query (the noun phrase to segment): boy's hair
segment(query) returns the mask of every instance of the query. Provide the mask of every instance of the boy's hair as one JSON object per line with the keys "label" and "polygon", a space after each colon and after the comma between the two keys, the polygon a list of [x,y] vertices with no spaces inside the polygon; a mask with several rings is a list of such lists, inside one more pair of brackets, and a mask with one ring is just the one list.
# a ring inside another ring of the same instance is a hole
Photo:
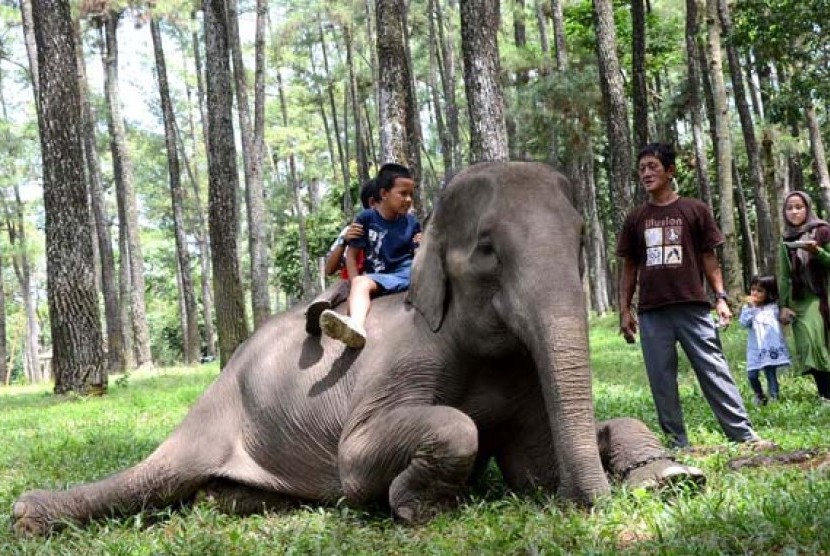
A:
{"label": "boy's hair", "polygon": [[638,164],[642,158],[646,156],[653,156],[659,159],[663,166],[667,171],[670,166],[675,166],[676,154],[673,145],[666,143],[650,143],[640,150],[637,157]]}
{"label": "boy's hair", "polygon": [[763,288],[766,292],[766,302],[767,304],[775,302],[778,300],[778,289],[775,276],[771,275],[756,275],[751,278],[750,287],[755,286]]}
{"label": "boy's hair", "polygon": [[412,179],[411,171],[406,167],[400,164],[394,163],[386,163],[379,169],[376,181],[377,179],[378,195],[381,190],[390,190],[394,185],[395,179],[400,178]]}
{"label": "boy's hair", "polygon": [[360,193],[360,200],[363,208],[367,210],[370,206],[370,201],[380,202],[380,198],[377,178],[372,178],[367,181],[361,186]]}

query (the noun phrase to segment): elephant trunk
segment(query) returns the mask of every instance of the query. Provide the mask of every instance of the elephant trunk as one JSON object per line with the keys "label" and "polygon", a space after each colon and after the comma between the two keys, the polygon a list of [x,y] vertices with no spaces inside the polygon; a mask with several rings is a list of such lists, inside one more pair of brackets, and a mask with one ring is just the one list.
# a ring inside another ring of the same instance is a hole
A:
{"label": "elephant trunk", "polygon": [[549,418],[556,457],[557,474],[559,478],[559,494],[575,502],[590,505],[595,497],[609,491],[609,485],[601,463],[598,446],[593,403],[586,320],[584,314],[566,315],[554,310],[541,317],[542,325],[537,329],[540,333],[530,344],[536,364]]}

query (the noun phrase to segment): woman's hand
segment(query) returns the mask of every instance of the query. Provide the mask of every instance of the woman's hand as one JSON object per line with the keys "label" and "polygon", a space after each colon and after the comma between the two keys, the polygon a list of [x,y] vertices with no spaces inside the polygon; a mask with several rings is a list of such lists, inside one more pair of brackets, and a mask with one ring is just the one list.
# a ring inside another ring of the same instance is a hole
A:
{"label": "woman's hand", "polygon": [[786,325],[790,324],[794,321],[796,317],[796,312],[789,308],[785,307],[780,309],[779,320],[782,324]]}
{"label": "woman's hand", "polygon": [[816,254],[818,252],[819,248],[818,242],[814,240],[806,240],[803,247],[799,247],[805,250],[812,254]]}

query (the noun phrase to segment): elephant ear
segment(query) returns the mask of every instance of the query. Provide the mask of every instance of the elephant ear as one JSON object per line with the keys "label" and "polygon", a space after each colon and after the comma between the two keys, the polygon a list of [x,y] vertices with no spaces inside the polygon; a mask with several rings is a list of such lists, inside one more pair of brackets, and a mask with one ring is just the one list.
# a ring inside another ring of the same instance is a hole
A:
{"label": "elephant ear", "polygon": [[447,285],[447,277],[444,269],[441,245],[440,239],[433,233],[434,226],[428,227],[421,246],[416,254],[413,264],[411,278],[411,285],[407,297],[407,302],[413,306],[426,320],[431,330],[436,333],[440,328],[444,317]]}

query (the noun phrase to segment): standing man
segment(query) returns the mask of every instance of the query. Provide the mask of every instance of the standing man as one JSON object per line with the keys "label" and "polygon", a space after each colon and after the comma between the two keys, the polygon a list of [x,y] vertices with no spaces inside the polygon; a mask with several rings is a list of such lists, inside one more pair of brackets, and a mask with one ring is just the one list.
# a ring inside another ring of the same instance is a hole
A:
{"label": "standing man", "polygon": [[648,200],[628,214],[618,240],[617,255],[623,260],[620,284],[620,331],[629,343],[634,343],[638,325],[631,308],[632,299],[639,284],[638,313],[642,352],[660,426],[674,447],[687,447],[689,443],[684,423],[677,382],[678,364],[676,345],[679,342],[694,368],[701,389],[726,436],[734,442],[751,442],[758,448],[774,447],[772,443],[761,439],[752,428],[742,399],[725,360],[710,312],[710,304],[703,286],[704,275],[715,294],[717,311],[722,325],[728,325],[732,316],[723,287],[722,275],[714,249],[725,241],[707,205],[699,200],[679,196],[672,186],[675,170],[675,153],[671,144],[651,143],[641,150],[637,157],[639,178],[648,195]]}

